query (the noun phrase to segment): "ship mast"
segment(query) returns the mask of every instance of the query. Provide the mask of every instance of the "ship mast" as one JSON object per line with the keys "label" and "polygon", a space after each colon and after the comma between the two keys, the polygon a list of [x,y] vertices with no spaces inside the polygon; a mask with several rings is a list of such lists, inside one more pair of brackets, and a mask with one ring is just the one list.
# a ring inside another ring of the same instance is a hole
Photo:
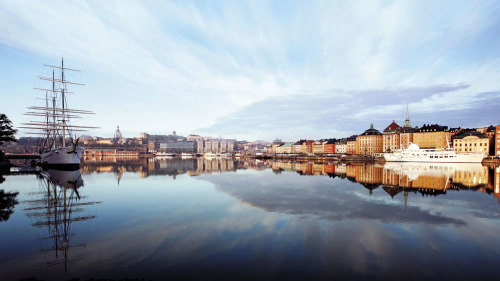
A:
{"label": "ship mast", "polygon": [[[56,142],[56,116],[55,111],[56,107],[55,100],[55,95],[54,93],[52,97],[53,109],[53,126],[52,124],[53,130],[53,138],[52,147],[55,148]],[[52,73],[53,78],[52,85],[53,91],[55,91],[54,71],[53,69]]]}
{"label": "ship mast", "polygon": [[62,115],[62,132],[63,136],[62,141],[62,147],[64,147],[66,146],[65,137],[66,129],[65,110],[65,94],[64,92],[65,90],[64,66],[64,62],[62,57],[61,62],[61,77],[62,83],[61,88],[61,92],[62,110],[63,108]]}
{"label": "ship mast", "polygon": [[[87,129],[95,129],[100,127],[81,126],[73,125],[68,121],[73,118],[83,118],[79,115],[88,114],[94,114],[93,112],[85,110],[68,108],[66,98],[66,94],[71,92],[67,91],[66,84],[79,85],[84,85],[84,84],[68,81],[66,80],[65,73],[66,70],[80,72],[80,70],[65,67],[63,58],[62,57],[60,66],[46,64],[43,66],[52,67],[52,77],[44,77],[38,76],[39,80],[50,81],[52,85],[51,89],[43,88],[33,88],[37,90],[45,91],[46,97],[45,106],[32,106],[27,108],[34,111],[24,113],[26,115],[44,117],[44,119],[37,121],[29,121],[29,123],[24,123],[17,128],[36,130],[33,132],[25,132],[31,134],[47,136],[46,146],[42,149],[50,150],[55,149],[59,146],[66,147],[66,135],[71,136],[71,131],[76,131],[83,132]],[[60,69],[61,75],[58,79],[55,76],[55,69]],[[57,140],[58,136],[63,138],[59,143]],[[49,91],[53,95],[48,95]],[[52,104],[49,103],[51,98]],[[60,98],[57,94],[60,93]]]}

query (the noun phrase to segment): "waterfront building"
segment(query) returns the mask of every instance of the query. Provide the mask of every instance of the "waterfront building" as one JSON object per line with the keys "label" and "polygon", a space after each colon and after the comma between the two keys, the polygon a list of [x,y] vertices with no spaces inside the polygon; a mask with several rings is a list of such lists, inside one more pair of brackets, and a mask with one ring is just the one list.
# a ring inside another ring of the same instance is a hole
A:
{"label": "waterfront building", "polygon": [[357,145],[356,144],[356,140],[347,140],[346,145],[346,153],[351,154],[355,154],[357,153],[356,149]]}
{"label": "waterfront building", "polygon": [[448,131],[448,126],[441,126],[436,124],[430,125],[431,124],[423,126],[415,132],[413,134],[413,143],[417,144],[420,148],[424,149],[428,148],[429,149],[440,149],[448,147],[452,137],[453,133]]}
{"label": "waterfront building", "polygon": [[498,125],[496,126],[495,141],[495,150],[494,155],[496,156],[500,156],[500,125]]}
{"label": "waterfront building", "polygon": [[202,154],[204,151],[203,152],[204,147],[203,140],[201,136],[192,134],[190,135],[188,135],[186,139],[188,141],[193,141],[195,144],[196,149],[196,153]]}
{"label": "waterfront building", "polygon": [[292,153],[299,154],[300,154],[302,150],[301,146],[302,148],[302,143],[306,141],[304,140],[301,140],[297,141],[297,142],[293,144],[292,149]]}
{"label": "waterfront building", "polygon": [[315,154],[322,154],[323,152],[323,146],[322,142],[318,141],[314,141],[312,145],[312,153]]}
{"label": "waterfront building", "polygon": [[400,141],[400,148],[405,149],[407,149],[412,142],[413,144],[413,133],[417,130],[413,128],[406,128],[404,127],[402,131],[399,135]]}
{"label": "waterfront building", "polygon": [[270,147],[269,153],[277,153],[277,148],[285,143],[281,140],[279,139],[275,139],[277,140],[274,140]]}
{"label": "waterfront building", "polygon": [[306,140],[301,143],[301,151],[299,151],[303,154],[311,154],[312,152],[313,141],[311,140]]}
{"label": "waterfront building", "polygon": [[335,143],[335,153],[342,154],[346,153],[347,149],[347,140],[345,139],[341,139],[341,140]]}
{"label": "waterfront building", "polygon": [[331,140],[323,141],[323,153],[330,154],[336,153],[335,142],[335,140],[333,139],[329,139]]}
{"label": "waterfront building", "polygon": [[489,151],[489,140],[487,136],[477,131],[470,131],[468,132],[462,133],[453,137],[453,146],[454,150],[458,153],[462,153],[481,152],[487,155]]}
{"label": "waterfront building", "polygon": [[194,153],[195,151],[195,142],[193,141],[180,141],[176,142],[168,142],[160,143],[159,148],[159,152],[174,153]]}
{"label": "waterfront building", "polygon": [[[403,130],[404,129],[400,126],[393,120],[393,122],[383,130],[383,152],[392,152],[398,149],[400,149],[400,144],[401,140],[400,138],[400,134]],[[408,123],[409,125],[409,121],[408,119]]]}
{"label": "waterfront building", "polygon": [[153,153],[157,151],[156,143],[153,140],[149,140],[148,143],[148,151],[149,153]]}
{"label": "waterfront building", "polygon": [[359,148],[358,154],[366,155],[370,155],[372,156],[378,153],[383,153],[383,137],[381,133],[373,127],[373,122],[369,128],[361,135],[356,138],[356,141]]}
{"label": "waterfront building", "polygon": [[276,153],[281,154],[291,154],[292,152],[292,146],[295,145],[291,142],[288,142],[283,144],[278,147],[277,148]]}
{"label": "waterfront building", "polygon": [[476,129],[478,131],[482,133],[488,137],[489,141],[489,148],[488,155],[494,156],[495,154],[495,126],[491,125],[489,127],[485,127]]}

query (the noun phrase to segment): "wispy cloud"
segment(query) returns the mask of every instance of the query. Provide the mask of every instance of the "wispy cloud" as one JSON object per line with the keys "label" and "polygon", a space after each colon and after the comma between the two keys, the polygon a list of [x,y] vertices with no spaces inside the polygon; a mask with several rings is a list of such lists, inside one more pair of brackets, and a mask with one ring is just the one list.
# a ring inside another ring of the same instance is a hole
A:
{"label": "wispy cloud", "polygon": [[[387,100],[399,100],[400,105],[412,99],[404,95],[417,96],[422,104],[414,107],[434,109],[443,107],[437,94],[426,100],[418,90],[443,85],[469,88],[447,93],[437,88],[442,98],[448,99],[453,92],[453,100],[471,103],[481,98],[478,93],[498,91],[500,86],[497,78],[500,73],[498,32],[500,25],[497,15],[500,9],[497,2],[386,2],[382,1],[318,2],[192,2],[74,1],[59,2],[45,1],[4,1],[0,13],[0,45],[6,49],[20,51],[19,60],[23,58],[33,65],[55,60],[63,54],[71,64],[84,69],[83,79],[88,83],[83,97],[75,95],[75,103],[90,104],[98,114],[94,121],[104,129],[93,133],[109,136],[118,122],[130,136],[144,130],[154,133],[163,133],[173,130],[188,133],[197,128],[212,128],[211,134],[235,135],[228,128],[238,128],[247,132],[249,137],[281,133],[288,137],[307,134],[307,127],[317,127],[327,116],[330,109],[319,104],[313,108],[297,107],[293,113],[274,108],[273,118],[281,125],[283,120],[307,118],[303,123],[293,122],[294,129],[276,131],[271,122],[241,129],[238,120],[230,123],[231,118],[242,115],[250,107],[257,108],[265,103],[283,99],[307,103],[307,95],[314,101],[318,97],[335,98],[335,108],[351,107],[350,101],[342,98],[344,93],[363,96],[359,108],[370,106],[368,111],[354,111],[356,118],[370,118],[370,113],[387,109]],[[25,99],[33,79],[27,77],[22,86],[8,89],[18,93],[18,99]],[[22,109],[7,109],[15,122],[21,119]],[[270,113],[255,109],[252,115],[265,116]],[[14,64],[1,67],[15,70],[23,71]],[[376,89],[388,89],[386,98],[376,98],[385,94]],[[371,99],[362,93],[373,93]],[[337,133],[348,132],[344,128]]]}

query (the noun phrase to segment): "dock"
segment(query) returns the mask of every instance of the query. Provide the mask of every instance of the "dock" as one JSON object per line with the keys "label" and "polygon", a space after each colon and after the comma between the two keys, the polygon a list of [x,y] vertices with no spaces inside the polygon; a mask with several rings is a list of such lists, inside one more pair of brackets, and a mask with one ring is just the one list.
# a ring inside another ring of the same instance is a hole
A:
{"label": "dock", "polygon": [[40,159],[40,155],[38,154],[6,154],[2,157],[5,159],[11,160],[12,159]]}

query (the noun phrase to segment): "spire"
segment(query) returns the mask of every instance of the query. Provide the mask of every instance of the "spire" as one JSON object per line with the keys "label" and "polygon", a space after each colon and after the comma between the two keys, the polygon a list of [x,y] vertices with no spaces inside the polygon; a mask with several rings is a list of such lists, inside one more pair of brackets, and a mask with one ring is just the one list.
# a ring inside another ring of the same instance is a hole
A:
{"label": "spire", "polygon": [[371,123],[370,128],[370,129],[374,129],[373,123]]}
{"label": "spire", "polygon": [[404,128],[411,128],[411,126],[409,118],[409,114],[408,103],[407,104],[406,119],[405,121]]}

